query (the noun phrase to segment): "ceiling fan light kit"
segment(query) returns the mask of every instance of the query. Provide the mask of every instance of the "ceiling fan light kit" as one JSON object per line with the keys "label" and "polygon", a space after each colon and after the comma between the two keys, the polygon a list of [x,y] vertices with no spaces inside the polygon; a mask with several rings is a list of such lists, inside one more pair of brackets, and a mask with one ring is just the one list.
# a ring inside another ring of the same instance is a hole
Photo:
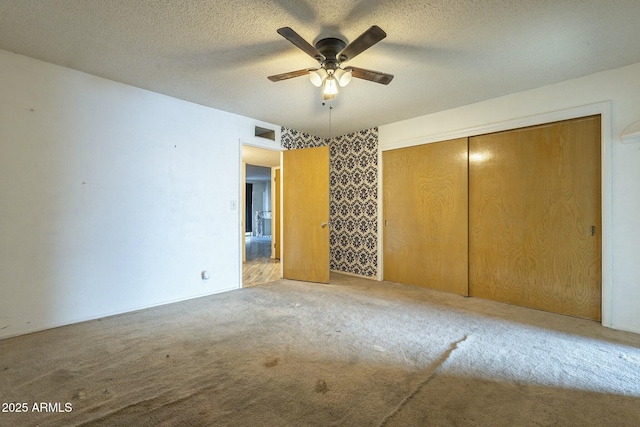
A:
{"label": "ceiling fan light kit", "polygon": [[317,87],[322,87],[323,101],[335,98],[338,91],[338,86],[345,87],[354,77],[386,85],[390,83],[394,76],[390,74],[353,67],[342,68],[342,63],[350,60],[386,37],[386,33],[379,27],[374,25],[353,41],[347,45],[343,40],[336,38],[326,38],[319,40],[314,47],[289,27],[279,28],[277,32],[297,47],[319,62],[320,67],[300,70],[269,76],[268,79],[275,82],[308,74],[312,84]]}

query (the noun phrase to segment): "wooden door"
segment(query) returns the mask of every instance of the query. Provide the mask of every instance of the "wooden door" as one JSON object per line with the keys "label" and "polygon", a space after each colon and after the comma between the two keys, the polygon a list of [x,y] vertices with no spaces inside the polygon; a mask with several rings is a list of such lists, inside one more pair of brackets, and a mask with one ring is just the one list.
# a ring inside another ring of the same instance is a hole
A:
{"label": "wooden door", "polygon": [[281,190],[280,185],[281,181],[280,176],[280,168],[276,168],[274,171],[274,186],[275,202],[272,209],[273,235],[273,246],[274,258],[280,259],[281,255],[280,234],[280,212]]}
{"label": "wooden door", "polygon": [[329,146],[284,151],[282,176],[283,182],[283,278],[324,283],[329,283]]}
{"label": "wooden door", "polygon": [[596,116],[470,138],[469,143],[469,269],[470,295],[543,310],[599,320],[601,316],[601,240],[600,117]]}
{"label": "wooden door", "polygon": [[384,279],[464,295],[468,295],[468,191],[467,138],[429,144],[383,152]]}

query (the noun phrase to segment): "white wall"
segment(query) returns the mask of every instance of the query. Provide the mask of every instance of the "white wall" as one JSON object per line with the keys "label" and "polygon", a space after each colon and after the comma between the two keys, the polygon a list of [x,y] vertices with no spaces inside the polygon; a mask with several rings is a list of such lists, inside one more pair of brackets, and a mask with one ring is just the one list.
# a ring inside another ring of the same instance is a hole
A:
{"label": "white wall", "polygon": [[580,110],[585,105],[610,101],[609,123],[603,123],[603,129],[610,129],[611,135],[607,136],[610,153],[605,153],[604,161],[611,163],[603,165],[610,189],[606,189],[604,197],[609,197],[610,213],[610,235],[602,237],[611,244],[606,250],[611,259],[610,272],[610,282],[603,303],[603,323],[614,328],[640,333],[640,264],[637,259],[640,248],[640,156],[640,144],[621,144],[620,135],[627,126],[640,118],[640,63],[625,67],[595,74],[540,88],[379,127],[380,149],[384,150],[474,134],[485,129],[499,129],[503,124],[514,123],[531,116],[548,115],[559,110],[574,109]]}
{"label": "white wall", "polygon": [[[0,50],[0,250],[0,338],[227,290],[240,287],[240,211],[231,209],[231,200],[238,201],[240,190],[240,139],[253,140],[254,125],[265,125],[254,120],[171,98]],[[210,270],[212,280],[202,281],[201,271]]]}

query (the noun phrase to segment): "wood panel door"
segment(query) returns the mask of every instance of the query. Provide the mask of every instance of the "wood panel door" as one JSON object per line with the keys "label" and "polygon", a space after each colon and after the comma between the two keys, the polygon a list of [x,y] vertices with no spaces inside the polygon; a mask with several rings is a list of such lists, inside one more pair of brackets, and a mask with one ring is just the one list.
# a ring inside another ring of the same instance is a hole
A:
{"label": "wood panel door", "polygon": [[470,295],[543,310],[597,320],[601,318],[601,231],[600,117],[596,116],[470,138],[469,143],[469,279]]}
{"label": "wood panel door", "polygon": [[329,146],[284,151],[282,175],[283,183],[283,272],[284,278],[296,280],[325,283],[329,281]]}
{"label": "wood panel door", "polygon": [[467,139],[465,138],[382,152],[383,153],[384,279],[468,296],[468,188]]}

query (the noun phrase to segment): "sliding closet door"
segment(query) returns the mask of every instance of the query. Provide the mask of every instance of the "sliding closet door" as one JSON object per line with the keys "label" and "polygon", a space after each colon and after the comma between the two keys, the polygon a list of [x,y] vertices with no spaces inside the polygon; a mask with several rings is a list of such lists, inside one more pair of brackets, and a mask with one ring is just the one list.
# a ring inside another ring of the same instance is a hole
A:
{"label": "sliding closet door", "polygon": [[384,268],[384,279],[464,295],[468,295],[468,218],[467,189],[468,183],[467,138],[454,140],[383,152]]}
{"label": "sliding closet door", "polygon": [[469,287],[470,295],[543,310],[598,320],[601,316],[601,245],[600,116],[469,138]]}

